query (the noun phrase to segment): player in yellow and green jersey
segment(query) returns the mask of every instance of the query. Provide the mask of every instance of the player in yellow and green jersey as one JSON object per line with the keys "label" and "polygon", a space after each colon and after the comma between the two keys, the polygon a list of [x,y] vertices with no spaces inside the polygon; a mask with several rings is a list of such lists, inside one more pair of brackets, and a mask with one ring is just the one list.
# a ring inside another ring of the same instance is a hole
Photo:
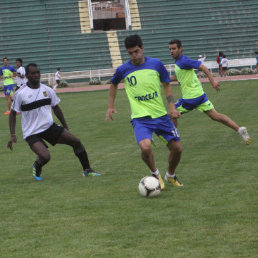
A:
{"label": "player in yellow and green jersey", "polygon": [[[167,181],[175,186],[183,186],[174,174],[181,157],[182,148],[180,142],[180,137],[176,128],[170,118],[178,118],[181,114],[176,110],[173,98],[169,75],[166,69],[160,60],[148,57],[144,57],[144,47],[141,38],[137,35],[131,35],[124,40],[125,47],[130,57],[130,60],[117,68],[111,80],[108,109],[106,115],[106,120],[113,119],[113,113],[117,113],[114,107],[115,98],[118,84],[124,79],[125,88],[129,101],[131,109],[131,122],[134,129],[136,140],[141,150],[141,157],[151,171],[151,174],[159,180],[162,191],[165,186],[164,182],[156,166],[152,149],[152,135],[154,133],[164,141],[170,151],[168,169],[165,175],[166,182]],[[162,99],[161,88],[162,83],[169,105],[169,112],[168,114]]]}
{"label": "player in yellow and green jersey", "polygon": [[[231,128],[237,132],[242,138],[246,144],[250,144],[250,138],[247,131],[246,127],[240,127],[231,119],[227,116],[216,111],[213,105],[209,100],[203,90],[202,85],[197,76],[194,69],[199,69],[203,71],[207,76],[213,88],[218,91],[220,90],[219,85],[214,79],[212,75],[206,67],[199,61],[193,60],[184,55],[182,49],[182,45],[180,41],[176,39],[169,42],[169,48],[171,55],[175,60],[175,76],[170,77],[172,80],[176,80],[180,83],[180,87],[182,94],[182,98],[177,101],[175,105],[178,111],[182,114],[186,113],[194,109],[196,109],[206,114],[213,120],[221,123]],[[177,119],[173,119],[174,123],[175,123],[177,127]]]}
{"label": "player in yellow and green jersey", "polygon": [[4,81],[4,92],[7,102],[7,111],[3,114],[8,115],[9,115],[12,101],[11,97],[13,93],[14,87],[14,82],[13,77],[17,76],[16,75],[16,70],[10,65],[8,65],[8,59],[9,58],[5,57],[3,59],[3,65],[0,69],[0,76]]}

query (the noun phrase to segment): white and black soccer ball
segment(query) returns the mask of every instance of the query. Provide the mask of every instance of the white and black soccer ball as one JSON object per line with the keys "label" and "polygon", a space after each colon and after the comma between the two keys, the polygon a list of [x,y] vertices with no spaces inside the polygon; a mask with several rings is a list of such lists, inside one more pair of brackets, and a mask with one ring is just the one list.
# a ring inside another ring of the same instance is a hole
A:
{"label": "white and black soccer ball", "polygon": [[146,176],[140,180],[139,186],[138,186],[140,194],[143,196],[148,197],[153,197],[159,195],[161,191],[161,187],[158,179],[152,176]]}

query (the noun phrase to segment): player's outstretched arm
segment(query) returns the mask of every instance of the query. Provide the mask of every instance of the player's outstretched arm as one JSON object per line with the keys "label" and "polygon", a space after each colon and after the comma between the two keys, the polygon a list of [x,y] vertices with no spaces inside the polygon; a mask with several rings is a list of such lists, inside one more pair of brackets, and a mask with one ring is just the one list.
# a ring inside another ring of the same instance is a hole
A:
{"label": "player's outstretched arm", "polygon": [[10,150],[13,150],[13,143],[16,143],[17,141],[16,135],[15,134],[16,118],[16,112],[13,110],[11,110],[9,116],[9,123],[10,133],[11,137],[10,135],[10,140],[8,141],[7,148],[10,148]]}
{"label": "player's outstretched arm", "polygon": [[69,130],[68,126],[65,120],[63,113],[61,109],[57,104],[56,106],[52,107],[54,113],[59,120],[65,129],[66,128],[68,130]]}
{"label": "player's outstretched arm", "polygon": [[114,109],[114,104],[117,91],[117,85],[111,84],[110,87],[109,93],[108,108],[106,114],[106,121],[109,121],[109,119],[113,120],[113,114],[116,114],[117,112],[115,108]]}
{"label": "player's outstretched arm", "polygon": [[206,74],[213,88],[217,91],[219,91],[220,90],[219,83],[215,81],[212,75],[206,66],[202,65],[199,67],[205,74]]}

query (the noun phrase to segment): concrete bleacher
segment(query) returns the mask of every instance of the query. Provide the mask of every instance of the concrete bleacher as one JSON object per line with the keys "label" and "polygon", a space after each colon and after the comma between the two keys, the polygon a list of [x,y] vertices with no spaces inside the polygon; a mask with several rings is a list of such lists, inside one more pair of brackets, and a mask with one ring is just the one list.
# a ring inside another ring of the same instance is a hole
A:
{"label": "concrete bleacher", "polygon": [[[114,69],[115,64],[128,60],[128,55],[124,47],[123,41],[126,36],[137,33],[142,37],[145,48],[145,55],[160,59],[164,64],[169,65],[174,63],[168,51],[168,42],[174,38],[180,39],[183,44],[184,53],[191,58],[197,59],[200,54],[207,54],[207,64],[214,65],[218,52],[223,51],[227,56],[229,60],[241,60],[255,57],[253,51],[258,51],[257,35],[258,5],[258,0],[241,1],[237,0],[184,0],[178,1],[156,0],[129,0],[131,16],[136,17],[137,23],[132,18],[132,30],[122,30],[114,33],[114,41],[118,43],[118,50],[111,54],[108,35],[103,31],[82,33],[82,27],[78,1],[86,7],[89,1],[83,0],[31,0],[13,1],[1,1],[0,16],[0,29],[1,33],[0,44],[0,55],[9,57],[10,65],[15,65],[15,59],[19,57],[23,59],[25,64],[35,62],[39,64],[43,74],[53,74],[57,67],[61,67],[64,74],[73,73],[80,79],[80,71],[89,76],[91,71]],[[115,57],[120,62],[115,62]]]}

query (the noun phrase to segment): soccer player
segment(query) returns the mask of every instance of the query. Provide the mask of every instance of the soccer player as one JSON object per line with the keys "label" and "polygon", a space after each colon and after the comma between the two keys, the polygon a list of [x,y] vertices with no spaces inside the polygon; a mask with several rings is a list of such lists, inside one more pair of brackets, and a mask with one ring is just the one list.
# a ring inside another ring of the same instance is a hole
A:
{"label": "soccer player", "polygon": [[[177,101],[175,105],[178,111],[182,114],[186,113],[194,109],[198,109],[199,111],[203,112],[215,121],[219,122],[231,128],[237,132],[242,138],[246,144],[250,144],[250,138],[247,131],[246,127],[240,127],[232,120],[227,116],[216,111],[213,105],[209,100],[203,90],[202,86],[193,69],[199,69],[203,71],[207,76],[213,88],[218,92],[220,88],[219,85],[214,79],[212,75],[206,67],[199,61],[193,60],[189,58],[183,54],[182,45],[179,40],[176,39],[169,42],[169,48],[171,55],[175,60],[175,75],[171,76],[171,80],[176,80],[180,83],[180,87],[182,94],[182,98]],[[177,126],[177,119],[173,119],[176,126]]]}
{"label": "soccer player", "polygon": [[16,61],[17,71],[16,75],[17,85],[16,91],[17,90],[21,87],[26,85],[27,81],[27,79],[25,75],[25,68],[22,66],[23,62],[21,58],[17,58]]}
{"label": "soccer player", "polygon": [[16,70],[10,65],[8,65],[8,59],[9,58],[5,57],[3,59],[3,65],[0,69],[0,76],[4,81],[4,93],[6,98],[7,104],[7,111],[3,114],[8,115],[9,115],[12,102],[12,96],[14,88],[14,82],[13,77],[17,76],[16,75]]}
{"label": "soccer player", "polygon": [[[134,129],[136,140],[141,150],[141,157],[150,170],[152,175],[158,179],[163,190],[165,186],[164,182],[156,166],[152,149],[152,134],[154,133],[162,139],[166,144],[169,150],[168,169],[165,175],[165,180],[175,186],[184,186],[177,178],[175,174],[176,168],[180,161],[182,149],[180,142],[180,137],[176,128],[170,118],[176,118],[180,116],[180,112],[175,109],[175,107],[169,75],[166,69],[160,60],[148,57],[144,57],[144,47],[141,38],[137,35],[131,35],[126,38],[124,42],[127,51],[130,57],[130,60],[117,68],[115,73],[112,78],[110,87],[108,108],[106,114],[106,120],[113,119],[113,113],[117,113],[114,104],[118,85],[121,80],[124,80],[126,92],[131,106],[131,123]],[[160,83],[162,83],[169,106],[169,115],[162,100]]]}
{"label": "soccer player", "polygon": [[[100,175],[93,170],[90,166],[87,154],[83,145],[79,139],[72,134],[69,130],[61,109],[58,104],[60,100],[52,89],[45,85],[40,83],[40,69],[35,63],[31,63],[26,66],[26,74],[28,81],[27,85],[23,86],[16,92],[9,117],[9,124],[11,136],[7,146],[12,150],[13,148],[13,143],[18,142],[15,134],[16,116],[16,112],[20,112],[22,116],[22,124],[23,136],[34,153],[38,156],[33,165],[33,178],[38,181],[42,180],[41,171],[42,173],[42,168],[50,159],[50,153],[44,140],[53,145],[58,144],[56,143],[70,145],[73,149],[75,154],[79,159],[84,171],[83,176],[95,176]],[[63,126],[58,125],[53,122],[51,108],[59,120]]]}

